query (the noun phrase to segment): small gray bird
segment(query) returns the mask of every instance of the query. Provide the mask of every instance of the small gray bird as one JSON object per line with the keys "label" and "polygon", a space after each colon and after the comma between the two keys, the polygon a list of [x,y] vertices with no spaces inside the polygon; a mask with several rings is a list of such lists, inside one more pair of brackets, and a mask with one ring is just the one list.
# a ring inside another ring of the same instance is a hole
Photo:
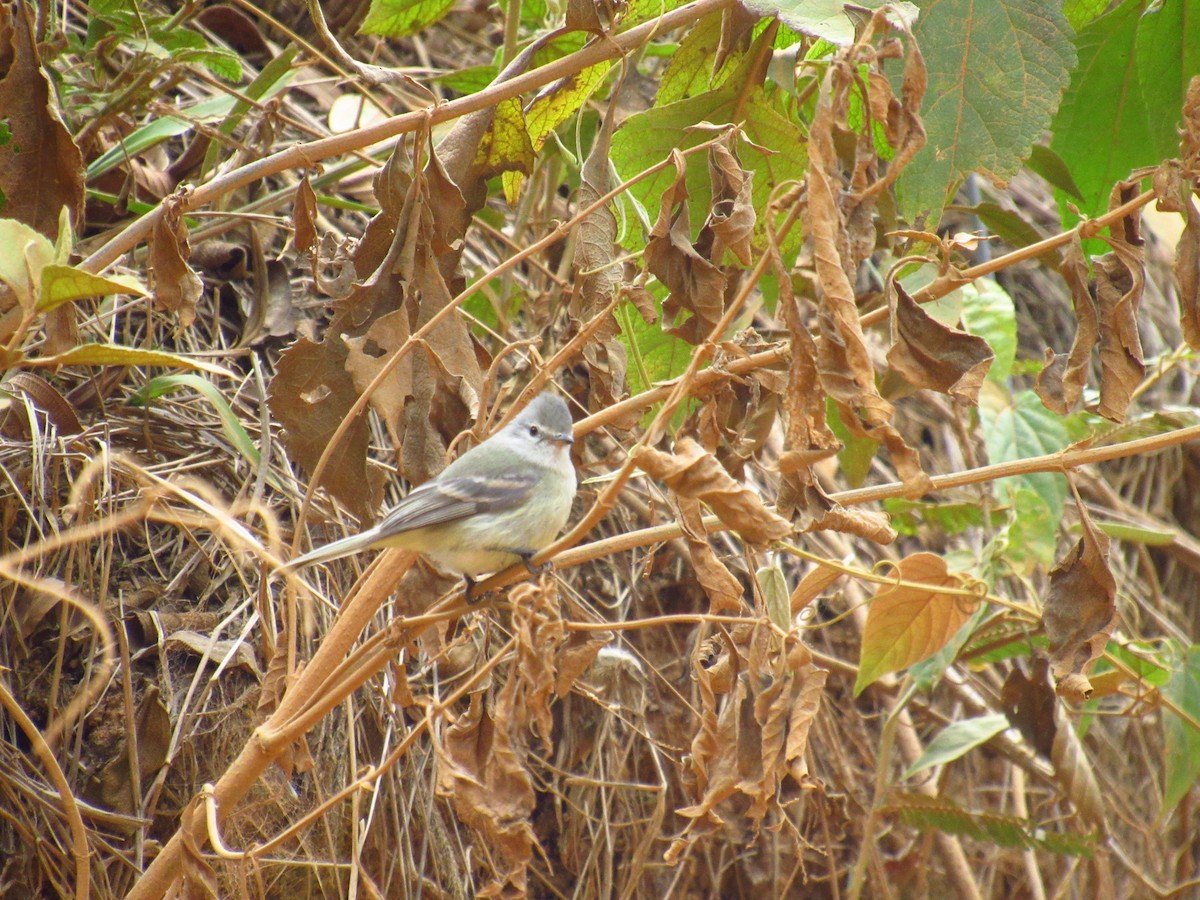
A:
{"label": "small gray bird", "polygon": [[532,573],[531,557],[554,541],[566,523],[576,490],[576,475],[570,456],[573,423],[567,403],[548,391],[538,396],[505,427],[451,463],[436,477],[412,490],[374,528],[315,549],[287,563],[289,569],[338,558],[369,548],[393,547],[421,552],[447,569],[463,574],[467,583],[467,598],[471,600],[472,576],[499,570],[522,560]]}

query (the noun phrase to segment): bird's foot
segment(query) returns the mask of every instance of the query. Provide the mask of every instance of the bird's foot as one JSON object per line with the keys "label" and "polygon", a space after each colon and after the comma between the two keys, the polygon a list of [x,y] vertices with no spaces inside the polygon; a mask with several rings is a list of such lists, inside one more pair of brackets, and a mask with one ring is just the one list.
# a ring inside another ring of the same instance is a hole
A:
{"label": "bird's foot", "polygon": [[531,560],[537,551],[527,551],[516,551],[516,555],[518,555],[531,575],[535,575],[544,573],[553,569],[553,562],[548,560],[536,566],[532,564]]}

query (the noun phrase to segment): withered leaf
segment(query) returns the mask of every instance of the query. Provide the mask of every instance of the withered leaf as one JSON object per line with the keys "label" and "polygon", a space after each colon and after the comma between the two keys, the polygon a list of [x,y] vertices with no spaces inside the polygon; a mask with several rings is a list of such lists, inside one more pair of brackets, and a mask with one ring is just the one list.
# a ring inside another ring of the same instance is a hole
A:
{"label": "withered leaf", "polygon": [[[1166,160],[1155,172],[1154,183],[1160,210],[1178,212],[1184,215],[1185,226],[1178,242],[1174,267],[1178,286],[1181,326],[1184,339],[1193,350],[1200,349],[1200,217],[1192,197],[1192,183],[1184,177],[1182,164],[1177,160]],[[1200,94],[1200,75],[1192,82]],[[1200,160],[1200,147],[1195,152]]]}
{"label": "withered leaf", "polygon": [[1060,679],[1069,674],[1080,675],[1088,664],[1102,653],[1115,621],[1115,604],[1116,584],[1107,562],[1109,538],[1093,526],[1082,504],[1078,504],[1083,533],[1076,545],[1050,573],[1048,594],[1043,607],[1042,622],[1050,644],[1051,660],[1056,678]]}
{"label": "withered leaf", "polygon": [[672,504],[675,510],[677,519],[683,530],[693,568],[700,584],[710,601],[710,612],[714,614],[734,614],[746,611],[743,586],[719,558],[708,540],[707,534],[701,523],[702,513],[699,501],[672,493]]}
{"label": "withered leaf", "polygon": [[[831,67],[823,82],[810,133],[808,198],[804,218],[807,234],[811,236],[814,267],[821,295],[818,319],[820,338],[817,345],[817,367],[823,388],[834,398],[847,426],[886,445],[909,496],[918,496],[931,489],[931,482],[922,470],[917,452],[909,446],[891,423],[894,409],[878,392],[871,358],[863,336],[853,288],[848,273],[873,243],[874,228],[868,202],[853,202],[843,189],[842,168],[833,139],[848,109],[849,79],[840,67]],[[841,206],[843,200],[852,206],[847,210]]]}
{"label": "withered leaf", "polygon": [[[574,258],[575,284],[570,303],[570,310],[577,327],[581,328],[606,309],[624,280],[617,247],[617,221],[609,205],[604,204],[585,216],[577,226]],[[618,339],[619,331],[615,315],[610,311],[592,338],[583,345],[583,354],[589,369],[589,408],[603,408],[611,405],[624,396],[626,388],[627,355],[625,345]],[[576,195],[576,208],[583,209],[589,207],[611,188],[610,147],[617,103],[611,103],[582,170],[580,187]],[[642,288],[649,300],[651,311],[654,307],[653,298]]]}
{"label": "withered leaf", "polygon": [[516,703],[517,676],[511,674],[498,698],[494,716],[488,714],[482,694],[473,693],[468,711],[443,731],[442,740],[436,742],[439,792],[450,798],[460,821],[483,834],[499,858],[495,865],[503,882],[522,891],[536,840],[529,820],[535,801],[532,779],[525,767],[526,752],[512,740],[509,723]]}
{"label": "withered leaf", "polygon": [[181,201],[178,197],[163,201],[163,213],[156,222],[149,243],[149,267],[154,301],[159,307],[177,315],[180,330],[188,328],[195,319],[195,309],[203,288],[201,279],[188,265],[190,250],[186,225],[183,219]]}
{"label": "withered leaf", "polygon": [[1076,233],[1064,253],[1060,271],[1070,289],[1077,323],[1076,332],[1069,354],[1055,354],[1048,348],[1046,352],[1046,365],[1036,379],[1035,391],[1048,409],[1061,415],[1069,413],[1080,400],[1087,379],[1090,356],[1099,339],[1099,311],[1089,286],[1089,274],[1079,237]]}
{"label": "withered leaf", "polygon": [[[346,367],[346,349],[337,342],[327,340],[319,345],[301,337],[282,354],[268,395],[272,416],[281,423],[283,439],[289,455],[309,472],[313,471],[345,415],[357,400],[358,392]],[[365,417],[358,417],[350,426],[337,451],[337,464],[326,466],[320,485],[336,497],[363,523],[370,522],[377,503],[382,480],[381,474],[367,465],[369,423]]]}
{"label": "withered leaf", "polygon": [[752,264],[752,249],[751,244],[756,218],[751,196],[754,173],[742,168],[732,149],[736,138],[736,132],[730,131],[711,147],[709,153],[709,169],[712,188],[712,206],[706,225],[712,236],[709,258],[716,264],[721,264],[726,249],[731,250],[743,265],[748,266]]}
{"label": "withered leaf", "polygon": [[1137,320],[1137,313],[1144,287],[1142,250],[1116,243],[1114,251],[1095,259],[1096,293],[1100,319],[1099,354],[1101,372],[1100,399],[1091,411],[1115,422],[1122,422],[1134,392],[1141,383],[1145,370]]}
{"label": "withered leaf", "polygon": [[893,321],[893,345],[887,355],[888,363],[914,387],[930,389],[962,398],[973,404],[977,403],[979,390],[995,357],[993,351],[984,339],[944,325],[932,317],[912,298],[898,281],[893,279],[890,286],[896,291],[895,317]]}
{"label": "withered leaf", "polygon": [[1051,756],[1057,729],[1055,714],[1056,695],[1049,681],[1049,662],[1043,657],[1037,654],[1032,661],[1032,676],[1026,676],[1019,665],[1014,665],[1003,686],[1001,693],[1001,705],[1009,721],[1035,749],[1048,760]]}
{"label": "withered leaf", "polygon": [[683,497],[694,497],[709,506],[725,525],[739,533],[744,539],[753,544],[766,544],[786,537],[793,530],[787,521],[766,507],[756,493],[734,481],[715,458],[689,437],[677,442],[675,454],[670,454],[646,447],[640,449],[634,458],[638,466]]}
{"label": "withered leaf", "polygon": [[301,253],[309,253],[315,248],[317,241],[316,223],[317,209],[316,196],[306,175],[301,180],[296,189],[293,213],[294,244]]}
{"label": "withered leaf", "polygon": [[664,316],[668,322],[675,323],[682,312],[691,312],[691,318],[670,328],[669,332],[695,345],[706,339],[723,314],[726,279],[721,270],[697,251],[691,239],[686,180],[686,160],[676,151],[672,151],[677,173],[675,180],[663,194],[658,218],[653,228],[644,253],[645,265],[671,292],[663,306]]}
{"label": "withered leaf", "polygon": [[65,206],[73,223],[80,224],[84,201],[84,167],[81,153],[59,115],[55,93],[43,67],[38,51],[33,14],[34,6],[24,3],[0,4],[0,109],[11,136],[9,140],[0,144],[0,194],[6,198],[3,215],[25,223],[52,240],[57,237],[61,212]]}

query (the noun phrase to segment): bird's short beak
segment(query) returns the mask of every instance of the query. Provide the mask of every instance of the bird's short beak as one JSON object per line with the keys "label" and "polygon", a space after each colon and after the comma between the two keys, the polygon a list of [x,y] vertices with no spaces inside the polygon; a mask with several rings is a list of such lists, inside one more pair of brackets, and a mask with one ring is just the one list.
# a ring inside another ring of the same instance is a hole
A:
{"label": "bird's short beak", "polygon": [[574,442],[574,436],[570,433],[561,433],[553,436],[552,440],[556,443],[564,445],[572,445]]}

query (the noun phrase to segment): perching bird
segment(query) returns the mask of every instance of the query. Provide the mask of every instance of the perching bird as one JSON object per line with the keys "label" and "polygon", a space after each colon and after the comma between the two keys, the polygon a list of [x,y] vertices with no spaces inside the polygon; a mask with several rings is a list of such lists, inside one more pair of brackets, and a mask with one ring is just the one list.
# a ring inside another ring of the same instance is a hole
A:
{"label": "perching bird", "polygon": [[444,567],[466,576],[468,600],[475,575],[499,570],[522,560],[532,572],[531,557],[554,541],[568,519],[576,489],[576,474],[569,454],[573,439],[571,414],[565,401],[548,391],[538,396],[505,427],[451,463],[437,476],[415,488],[373,528],[317,548],[289,562],[286,569],[339,558],[369,548],[391,547],[421,552]]}

